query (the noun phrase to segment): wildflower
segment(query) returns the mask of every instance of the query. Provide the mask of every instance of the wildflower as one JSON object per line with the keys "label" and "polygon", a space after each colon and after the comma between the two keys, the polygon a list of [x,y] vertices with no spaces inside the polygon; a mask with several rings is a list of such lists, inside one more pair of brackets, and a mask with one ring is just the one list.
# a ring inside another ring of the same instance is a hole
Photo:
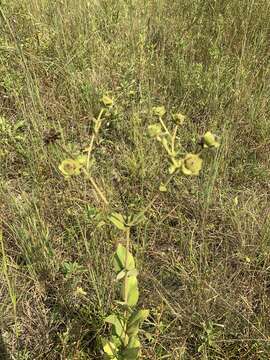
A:
{"label": "wildflower", "polygon": [[192,154],[187,154],[181,163],[181,170],[184,175],[195,175],[195,176],[199,175],[199,173],[202,167],[202,159],[198,156],[200,155]]}
{"label": "wildflower", "polygon": [[148,133],[150,137],[156,137],[160,135],[162,131],[161,125],[158,123],[150,125],[148,127]]}
{"label": "wildflower", "polygon": [[204,148],[213,147],[217,148],[221,145],[220,144],[217,140],[217,136],[209,131],[207,132],[206,132],[202,138],[202,143]]}
{"label": "wildflower", "polygon": [[172,115],[174,122],[178,125],[182,125],[184,123],[186,116],[180,113],[177,113]]}
{"label": "wildflower", "polygon": [[163,106],[159,106],[157,107],[153,107],[152,109],[153,115],[160,117],[162,117],[166,112],[165,107]]}
{"label": "wildflower", "polygon": [[59,169],[64,176],[68,177],[74,175],[78,175],[80,174],[80,170],[82,166],[78,160],[70,159],[66,159],[62,161],[63,162],[59,165]]}

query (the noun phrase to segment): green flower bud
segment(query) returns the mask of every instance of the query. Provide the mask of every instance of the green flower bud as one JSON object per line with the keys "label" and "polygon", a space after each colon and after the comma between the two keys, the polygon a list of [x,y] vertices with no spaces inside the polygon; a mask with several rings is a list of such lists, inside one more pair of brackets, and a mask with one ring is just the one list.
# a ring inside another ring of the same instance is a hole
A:
{"label": "green flower bud", "polygon": [[150,137],[156,137],[160,135],[161,135],[162,131],[161,125],[158,123],[150,125],[148,127],[148,133]]}
{"label": "green flower bud", "polygon": [[81,167],[85,166],[83,167],[88,167],[88,170],[92,167],[95,161],[96,160],[92,157],[91,156],[88,163],[88,156],[84,154],[81,155],[79,155],[76,159],[76,160],[80,165]]}
{"label": "green flower bud", "polygon": [[206,132],[202,138],[203,147],[207,148],[209,147],[213,147],[217,148],[221,145],[220,144],[217,140],[217,136],[209,131],[207,132]]}
{"label": "green flower bud", "polygon": [[182,163],[181,170],[184,175],[192,175],[196,176],[200,174],[199,173],[202,167],[202,159],[198,156],[200,155],[192,154],[187,154],[183,160],[182,159]]}
{"label": "green flower bud", "polygon": [[161,106],[157,107],[153,107],[152,109],[153,115],[161,117],[166,113],[165,107],[164,106]]}
{"label": "green flower bud", "polygon": [[88,156],[86,155],[79,155],[76,159],[76,160],[80,165],[85,166],[86,166],[88,160]]}
{"label": "green flower bud", "polygon": [[178,125],[182,125],[184,123],[186,116],[180,113],[177,113],[172,115],[174,122]]}
{"label": "green flower bud", "polygon": [[159,191],[163,192],[167,192],[167,188],[165,184],[161,183],[159,187]]}
{"label": "green flower bud", "polygon": [[65,160],[64,159],[60,165],[59,164],[59,169],[64,176],[68,177],[74,175],[78,175],[80,174],[80,170],[82,166],[78,160],[68,159]]}
{"label": "green flower bud", "polygon": [[101,100],[101,101],[105,106],[109,107],[113,105],[113,99],[105,95],[104,94]]}

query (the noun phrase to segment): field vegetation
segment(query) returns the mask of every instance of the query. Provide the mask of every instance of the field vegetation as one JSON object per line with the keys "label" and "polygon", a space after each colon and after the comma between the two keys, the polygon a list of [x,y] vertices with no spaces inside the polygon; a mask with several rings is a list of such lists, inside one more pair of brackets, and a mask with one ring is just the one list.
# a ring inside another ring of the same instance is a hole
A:
{"label": "field vegetation", "polygon": [[[114,214],[138,214],[147,208],[137,225],[129,229],[130,248],[136,264],[131,269],[138,279],[139,293],[138,309],[150,310],[140,327],[141,359],[241,359],[268,360],[270,352],[270,105],[270,2],[266,0],[126,0],[0,0],[0,321],[0,358],[14,360],[79,360],[104,358],[102,338],[110,338],[111,327],[105,319],[116,310],[116,300],[120,300],[113,264],[117,244],[125,244],[125,235]],[[203,168],[195,174],[176,173],[168,184],[170,160],[150,126],[158,122],[157,109],[162,111],[162,121],[184,154],[201,154]],[[87,156],[86,170],[70,177],[64,161],[76,159]],[[201,137],[209,131],[218,136],[219,147],[202,150]],[[179,129],[174,133],[176,121]]]}

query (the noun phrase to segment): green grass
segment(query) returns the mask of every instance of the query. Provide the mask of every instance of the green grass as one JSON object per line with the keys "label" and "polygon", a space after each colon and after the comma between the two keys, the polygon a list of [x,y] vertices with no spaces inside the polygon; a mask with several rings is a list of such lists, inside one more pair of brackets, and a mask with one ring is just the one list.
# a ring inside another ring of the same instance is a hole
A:
{"label": "green grass", "polygon": [[[269,98],[270,94],[269,57],[270,5],[268,0],[194,0],[172,1],[112,0],[78,1],[25,0],[13,1],[1,0],[0,5],[0,219],[2,228],[0,280],[0,350],[5,347],[10,359],[22,360],[55,359],[102,359],[100,337],[109,334],[103,320],[110,312],[116,299],[111,259],[120,234],[109,225],[102,226],[104,208],[87,180],[80,176],[65,182],[58,169],[59,163],[67,157],[57,143],[74,154],[89,146],[94,118],[100,110],[100,97],[105,93],[114,97],[118,110],[102,130],[100,141],[94,151],[96,160],[93,176],[108,198],[111,210],[123,212],[125,203],[137,210],[142,209],[157,191],[161,181],[166,178],[168,163],[161,148],[147,136],[146,129],[153,121],[151,110],[152,106],[165,105],[168,111],[179,111],[188,117],[178,136],[188,152],[197,150],[198,136],[209,130],[219,134],[223,140],[220,150],[204,159],[204,169],[198,178],[176,177],[166,194],[161,194],[148,214],[146,222],[131,233],[139,271],[140,306],[151,309],[151,314],[143,329],[152,335],[152,340],[142,335],[143,359],[270,359],[270,287],[269,276],[270,254],[269,208],[270,180],[269,161],[270,141]],[[60,140],[46,145],[44,140],[52,128],[59,133]],[[82,287],[87,295],[76,294],[77,287]],[[172,127],[168,116],[166,123]]]}

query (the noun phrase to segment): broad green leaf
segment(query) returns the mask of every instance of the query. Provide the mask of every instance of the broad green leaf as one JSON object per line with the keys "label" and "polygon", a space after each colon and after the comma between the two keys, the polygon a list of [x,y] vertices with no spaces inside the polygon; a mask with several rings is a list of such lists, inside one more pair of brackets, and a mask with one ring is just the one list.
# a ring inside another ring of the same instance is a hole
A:
{"label": "broad green leaf", "polygon": [[114,314],[110,315],[105,319],[105,322],[112,324],[114,327],[115,334],[119,337],[122,338],[124,334],[124,324],[122,319],[118,316]]}
{"label": "broad green leaf", "polygon": [[131,224],[129,224],[133,226],[137,225],[142,222],[146,220],[146,219],[144,211],[142,211],[140,212],[134,216],[133,220],[131,220]]}
{"label": "broad green leaf", "polygon": [[117,228],[121,230],[125,230],[126,229],[124,217],[121,214],[114,212],[109,216],[109,219]]}
{"label": "broad green leaf", "polygon": [[122,354],[124,359],[127,360],[135,360],[139,358],[140,348],[129,348],[125,350],[124,350]]}
{"label": "broad green leaf", "polygon": [[111,337],[111,341],[113,342],[117,349],[118,349],[120,348],[122,344],[122,340],[116,335],[112,335]]}
{"label": "broad green leaf", "polygon": [[121,309],[125,311],[126,309],[127,311],[131,309],[129,307],[124,301],[120,301],[116,300],[115,303],[121,307]]}
{"label": "broad green leaf", "polygon": [[149,310],[140,310],[133,312],[133,313],[128,320],[127,328],[127,332],[128,336],[136,336],[138,333],[140,324],[149,316]]}
{"label": "broad green leaf", "polygon": [[[135,263],[134,259],[132,255],[129,251],[127,252],[125,247],[121,244],[119,244],[115,253],[113,262],[115,271],[117,274],[124,269],[129,270],[133,270],[135,267]],[[127,261],[126,259],[127,256]]]}
{"label": "broad green leaf", "polygon": [[141,344],[137,336],[134,336],[130,337],[128,345],[128,348],[140,348],[141,346]]}
{"label": "broad green leaf", "polygon": [[[130,307],[134,307],[137,304],[139,296],[138,283],[137,277],[135,276],[131,276],[127,278],[127,303]],[[123,283],[122,286],[122,298],[125,299],[125,283]]]}
{"label": "broad green leaf", "polygon": [[130,338],[129,341],[127,348],[123,352],[124,359],[131,360],[135,360],[139,358],[141,345],[139,339],[135,336],[134,336]]}
{"label": "broad green leaf", "polygon": [[133,270],[129,270],[127,273],[128,276],[137,276],[138,274],[138,273],[137,269],[131,269]]}
{"label": "broad green leaf", "polygon": [[118,281],[125,277],[126,271],[125,269],[121,270],[117,275],[116,280]]}
{"label": "broad green leaf", "polygon": [[102,339],[103,346],[103,350],[110,358],[114,360],[118,358],[114,357],[117,355],[117,349],[116,345],[112,342],[108,340],[104,339]]}

